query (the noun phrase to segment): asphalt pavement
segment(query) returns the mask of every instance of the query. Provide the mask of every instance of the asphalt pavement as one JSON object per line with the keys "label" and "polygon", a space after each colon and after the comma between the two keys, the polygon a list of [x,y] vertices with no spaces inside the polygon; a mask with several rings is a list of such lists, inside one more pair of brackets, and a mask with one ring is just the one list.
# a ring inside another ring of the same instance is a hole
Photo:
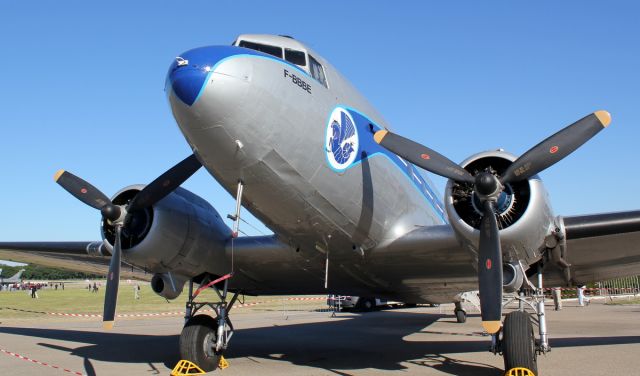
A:
{"label": "asphalt pavement", "polygon": [[[327,312],[303,311],[291,306],[285,311],[248,312],[231,316],[236,329],[226,356],[230,364],[229,368],[210,373],[227,376],[260,374],[265,375],[500,375],[504,372],[502,358],[488,352],[490,337],[482,335],[479,314],[471,313],[465,325],[456,323],[452,304],[435,308],[427,307],[392,309],[366,313],[338,313],[336,317]],[[111,332],[103,331],[98,319],[69,317],[64,319],[6,320],[0,324],[0,369],[2,374],[28,375],[168,375],[178,360],[178,341],[183,319],[176,317],[122,319]],[[637,374],[640,363],[640,305],[611,306],[595,300],[588,307],[578,307],[575,302],[566,302],[562,311],[554,311],[550,300],[547,305],[547,316],[552,352],[539,357],[539,375],[612,375]]]}

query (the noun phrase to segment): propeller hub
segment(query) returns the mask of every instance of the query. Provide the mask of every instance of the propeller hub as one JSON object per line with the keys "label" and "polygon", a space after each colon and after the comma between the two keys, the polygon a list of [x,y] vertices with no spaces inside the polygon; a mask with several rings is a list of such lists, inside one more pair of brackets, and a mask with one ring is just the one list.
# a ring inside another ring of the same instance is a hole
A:
{"label": "propeller hub", "polygon": [[121,217],[122,213],[122,209],[118,206],[110,203],[104,206],[100,209],[103,217],[104,218],[112,222],[113,222],[117,220]]}
{"label": "propeller hub", "polygon": [[500,184],[497,178],[493,174],[485,172],[483,172],[476,175],[475,180],[475,191],[481,196],[485,197],[489,197],[494,196],[500,193]]}

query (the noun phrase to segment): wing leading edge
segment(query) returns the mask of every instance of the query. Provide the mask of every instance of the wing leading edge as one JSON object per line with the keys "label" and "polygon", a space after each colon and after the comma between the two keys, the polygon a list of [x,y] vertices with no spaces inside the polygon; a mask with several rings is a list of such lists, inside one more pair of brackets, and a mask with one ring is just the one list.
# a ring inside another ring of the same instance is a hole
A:
{"label": "wing leading edge", "polygon": [[640,211],[629,211],[625,212],[565,217],[560,220],[564,227],[566,246],[566,253],[565,258],[569,265],[571,283],[578,285],[587,283],[640,274]]}
{"label": "wing leading edge", "polygon": [[[95,242],[81,241],[79,242],[0,242],[0,259],[18,262],[31,263],[43,266],[103,275],[107,275],[110,258],[108,252],[102,257],[102,242]],[[136,279],[149,281],[152,276],[139,268],[125,265],[122,269],[122,278]]]}

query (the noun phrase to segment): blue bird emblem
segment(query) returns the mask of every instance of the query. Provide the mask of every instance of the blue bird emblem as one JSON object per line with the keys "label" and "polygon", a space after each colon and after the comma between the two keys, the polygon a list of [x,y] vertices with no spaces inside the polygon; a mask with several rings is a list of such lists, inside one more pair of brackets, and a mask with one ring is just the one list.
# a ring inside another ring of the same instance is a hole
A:
{"label": "blue bird emblem", "polygon": [[330,149],[336,162],[340,165],[345,164],[349,159],[352,153],[355,151],[354,146],[355,141],[352,139],[355,134],[355,127],[350,118],[346,116],[345,112],[341,112],[341,122],[334,120],[331,124],[331,129],[332,135],[329,141]]}

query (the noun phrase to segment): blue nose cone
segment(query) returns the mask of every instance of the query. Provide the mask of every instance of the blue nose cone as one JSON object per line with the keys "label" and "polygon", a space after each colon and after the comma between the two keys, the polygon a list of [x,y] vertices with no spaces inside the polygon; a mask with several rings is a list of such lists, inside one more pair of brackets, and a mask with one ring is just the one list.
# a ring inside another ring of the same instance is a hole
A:
{"label": "blue nose cone", "polygon": [[170,88],[181,101],[190,106],[196,102],[204,90],[207,80],[209,74],[215,61],[211,55],[211,47],[204,47],[188,51],[178,57],[170,67],[167,77],[167,89]]}
{"label": "blue nose cone", "polygon": [[181,101],[190,106],[197,100],[206,80],[207,72],[198,69],[194,69],[187,67],[178,67],[170,76],[171,88],[175,94]]}
{"label": "blue nose cone", "polygon": [[231,58],[240,56],[255,55],[262,57],[272,58],[274,57],[261,52],[233,46],[207,46],[190,50],[177,57],[170,67],[167,76],[165,89],[169,95],[173,92],[181,101],[190,106],[194,104],[202,95],[211,75],[219,64]]}

